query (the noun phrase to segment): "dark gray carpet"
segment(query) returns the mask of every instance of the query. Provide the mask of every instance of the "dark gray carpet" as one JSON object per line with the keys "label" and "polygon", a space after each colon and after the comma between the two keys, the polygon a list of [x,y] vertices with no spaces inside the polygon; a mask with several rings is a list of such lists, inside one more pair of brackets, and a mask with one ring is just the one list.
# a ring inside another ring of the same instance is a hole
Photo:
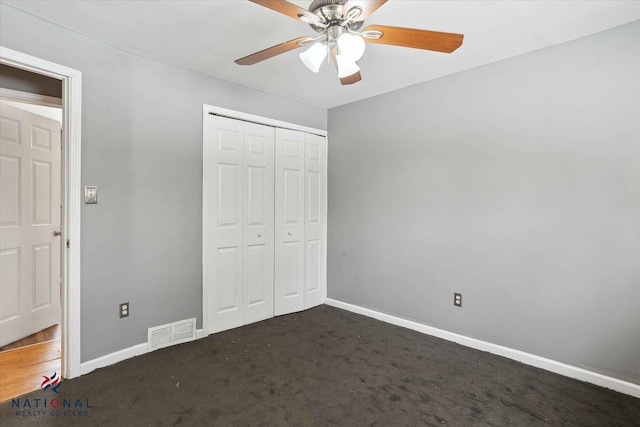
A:
{"label": "dark gray carpet", "polygon": [[[506,359],[328,306],[321,306],[304,312],[279,317],[130,359],[79,378],[63,382],[57,395],[49,390],[39,390],[22,397],[22,405],[28,398],[33,406],[36,399],[66,399],[75,406],[79,398],[83,408],[62,409],[54,416],[51,408],[29,408],[31,415],[18,416],[10,401],[0,406],[0,425],[141,426],[259,426],[361,426],[370,425],[385,426],[442,425],[465,426],[490,425],[528,426],[544,424],[582,426],[637,426],[640,420],[640,399],[564,377]],[[43,411],[44,415],[34,416],[34,411]]]}

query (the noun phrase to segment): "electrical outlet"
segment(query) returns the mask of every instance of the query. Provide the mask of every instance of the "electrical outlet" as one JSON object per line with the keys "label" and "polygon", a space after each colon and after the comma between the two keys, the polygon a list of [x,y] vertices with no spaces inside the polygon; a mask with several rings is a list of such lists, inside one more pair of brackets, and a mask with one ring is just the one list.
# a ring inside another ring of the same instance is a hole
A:
{"label": "electrical outlet", "polygon": [[462,297],[461,293],[454,293],[454,306],[461,307],[462,305]]}
{"label": "electrical outlet", "polygon": [[130,310],[130,306],[128,302],[124,302],[126,303],[121,303],[119,307],[120,307],[120,318],[128,317],[129,315]]}

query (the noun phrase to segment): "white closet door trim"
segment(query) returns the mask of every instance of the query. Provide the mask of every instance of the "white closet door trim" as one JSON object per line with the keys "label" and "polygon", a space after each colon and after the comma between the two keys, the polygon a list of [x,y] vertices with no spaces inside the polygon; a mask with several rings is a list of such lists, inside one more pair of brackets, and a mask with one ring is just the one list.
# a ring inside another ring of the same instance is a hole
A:
{"label": "white closet door trim", "polygon": [[327,136],[327,131],[299,125],[273,119],[233,110],[215,106],[203,104],[204,117],[209,113],[235,119],[286,129],[296,130],[323,136]]}

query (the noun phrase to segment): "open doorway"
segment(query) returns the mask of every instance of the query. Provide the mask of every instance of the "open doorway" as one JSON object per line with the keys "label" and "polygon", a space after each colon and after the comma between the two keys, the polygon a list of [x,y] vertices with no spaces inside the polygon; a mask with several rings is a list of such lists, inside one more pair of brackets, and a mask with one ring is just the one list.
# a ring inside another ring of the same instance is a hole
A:
{"label": "open doorway", "polygon": [[62,110],[62,83],[55,79],[6,66],[0,64],[0,259],[2,266],[0,274],[0,383],[0,402],[39,388],[41,377],[55,377],[62,373],[61,320],[61,294],[64,248],[62,238],[62,152],[61,148]]}
{"label": "open doorway", "polygon": [[[58,267],[59,272],[51,275],[60,277],[57,291],[40,292],[35,299],[36,305],[47,306],[46,297],[59,303],[57,317],[45,321],[54,324],[44,329],[34,326],[38,331],[14,342],[13,337],[7,338],[17,346],[26,345],[21,348],[32,348],[34,344],[57,342],[58,349],[50,350],[62,356],[58,360],[56,375],[66,378],[78,377],[81,373],[80,358],[80,205],[81,188],[80,183],[81,73],[76,70],[0,46],[0,67],[11,67],[11,72],[24,71],[54,80],[61,92],[55,106],[61,114],[61,131],[47,130],[47,126],[40,122],[35,127],[41,142],[36,143],[42,151],[47,151],[43,136],[56,134],[61,145],[56,154],[60,164],[59,185],[57,190],[51,189],[50,194],[58,194],[57,209],[51,203],[50,213],[46,209],[35,212],[29,207],[29,214],[44,224],[43,218],[50,214],[59,216],[59,227],[44,231],[56,238],[59,244],[44,245],[38,246],[40,258],[35,260],[53,268]],[[29,169],[37,184],[34,188],[42,190],[42,175],[55,174],[54,166],[49,167],[46,160],[36,159],[31,161],[38,167]],[[35,108],[37,104],[47,104],[51,97],[35,93],[23,99],[8,99],[12,101],[21,101],[31,106],[8,104],[5,108],[16,108],[25,111]],[[51,261],[50,252],[58,248],[60,252],[59,262]],[[3,309],[3,315],[11,311],[8,303]],[[36,387],[40,386],[43,377],[39,377]],[[41,277],[36,277],[36,282],[42,284]],[[2,88],[3,96],[8,93]],[[11,139],[12,135],[8,133],[7,138]],[[43,285],[39,291],[47,288]],[[20,92],[20,88],[12,90]],[[48,372],[47,377],[54,373]]]}

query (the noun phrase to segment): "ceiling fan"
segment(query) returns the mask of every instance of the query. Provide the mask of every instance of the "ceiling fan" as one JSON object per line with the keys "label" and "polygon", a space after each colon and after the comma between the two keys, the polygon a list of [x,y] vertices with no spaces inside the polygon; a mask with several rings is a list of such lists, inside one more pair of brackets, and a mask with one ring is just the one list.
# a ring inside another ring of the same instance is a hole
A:
{"label": "ceiling fan", "polygon": [[308,11],[285,0],[250,0],[250,1],[306,23],[319,34],[314,37],[299,37],[246,56],[235,61],[238,65],[252,65],[280,54],[309,45],[312,46],[299,55],[303,63],[312,71],[317,73],[322,63],[329,53],[334,60],[341,84],[346,85],[355,83],[363,79],[357,62],[362,56],[365,49],[365,42],[400,46],[449,53],[454,52],[462,43],[464,35],[407,28],[377,25],[371,25],[361,30],[365,20],[388,0],[315,0],[311,3]]}

